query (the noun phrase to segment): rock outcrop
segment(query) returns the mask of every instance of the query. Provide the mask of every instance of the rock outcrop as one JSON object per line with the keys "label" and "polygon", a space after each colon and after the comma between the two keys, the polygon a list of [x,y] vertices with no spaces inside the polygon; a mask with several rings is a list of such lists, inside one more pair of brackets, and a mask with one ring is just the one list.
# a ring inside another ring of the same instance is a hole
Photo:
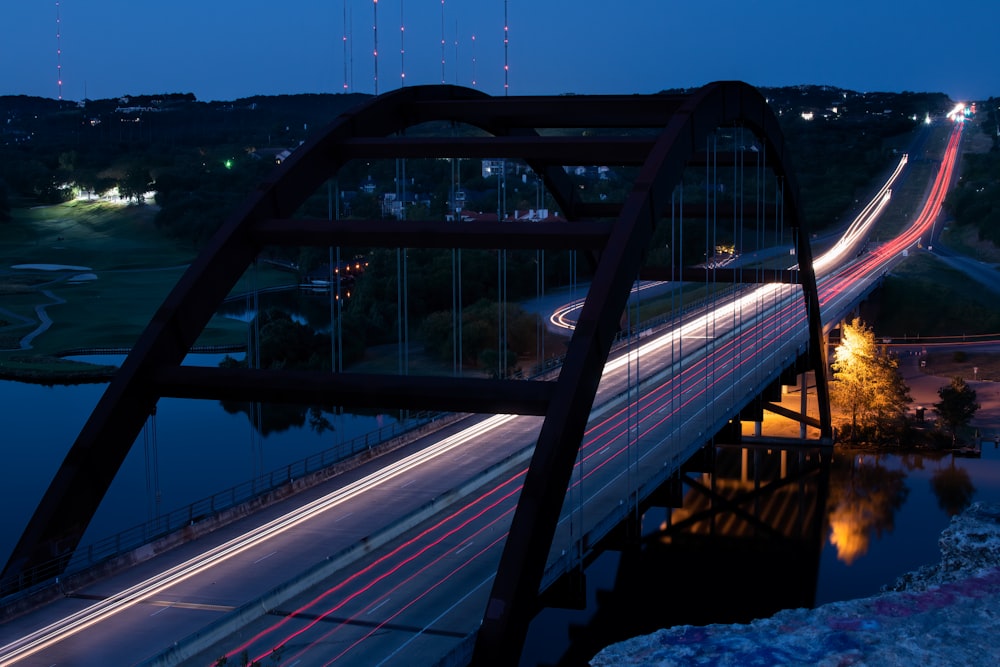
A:
{"label": "rock outcrop", "polygon": [[939,539],[941,562],[904,575],[877,595],[862,599],[832,603],[813,609],[791,609],[745,625],[677,626],[608,646],[591,659],[591,667],[637,665],[661,667],[703,665],[744,667],[748,665],[893,665],[904,666],[1000,665],[1000,506],[976,503],[954,518]]}

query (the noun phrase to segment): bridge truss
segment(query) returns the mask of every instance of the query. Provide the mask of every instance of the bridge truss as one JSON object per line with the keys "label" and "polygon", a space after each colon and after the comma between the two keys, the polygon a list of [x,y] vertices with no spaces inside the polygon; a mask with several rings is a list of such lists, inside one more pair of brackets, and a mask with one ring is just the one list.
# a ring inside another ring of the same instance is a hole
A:
{"label": "bridge truss", "polygon": [[[67,561],[160,397],[332,405],[348,408],[411,409],[545,416],[475,646],[476,664],[514,664],[536,606],[545,561],[600,379],[636,280],[649,279],[742,285],[772,281],[801,285],[810,343],[806,366],[815,373],[823,438],[831,437],[821,322],[809,239],[791,166],[775,116],[757,90],[740,82],[716,82],[688,93],[659,95],[495,97],[457,86],[412,86],[379,96],[336,119],[327,129],[296,150],[220,228],[163,303],[104,394],[70,450],[5,567],[4,577],[18,576],[57,557]],[[557,378],[549,380],[182,366],[182,362],[222,302],[265,248],[279,246],[398,248],[579,250],[591,261],[592,281]],[[489,221],[316,219],[300,215],[303,204],[351,160],[445,158],[521,160],[541,179],[563,215],[555,221],[495,220]],[[754,244],[743,237],[744,219],[767,227],[765,233],[789,237],[797,260],[795,267],[748,271],[709,263],[722,238],[717,238],[716,222],[725,219],[733,226],[725,241],[740,249]],[[567,166],[612,165],[633,179],[625,200],[612,202],[585,196]],[[738,174],[749,163],[766,165],[768,174],[738,181],[756,192],[744,199],[716,179],[719,169]],[[678,220],[704,225],[704,252],[693,261]],[[667,244],[657,235],[670,226]]]}

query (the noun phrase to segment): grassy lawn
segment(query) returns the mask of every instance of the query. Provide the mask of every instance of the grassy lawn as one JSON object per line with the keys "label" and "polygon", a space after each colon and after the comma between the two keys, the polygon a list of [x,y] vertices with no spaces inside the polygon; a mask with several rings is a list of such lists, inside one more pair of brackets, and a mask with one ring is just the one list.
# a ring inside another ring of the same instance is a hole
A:
{"label": "grassy lawn", "polygon": [[[163,236],[154,225],[155,208],[151,206],[122,206],[99,202],[72,202],[56,206],[15,210],[13,220],[0,226],[0,349],[0,363],[8,375],[19,375],[18,371],[61,374],[74,364],[54,359],[54,355],[72,348],[132,346],[197,252]],[[242,343],[245,339],[245,324],[215,316],[197,344]],[[37,328],[41,321],[36,309],[41,304],[52,321],[51,327],[30,341],[31,350],[17,350],[22,339]],[[258,286],[289,283],[289,274],[260,268],[256,277]],[[75,268],[52,270],[11,268],[23,264],[58,265]],[[69,277],[91,273],[95,278],[72,284]],[[249,289],[250,281],[241,278],[235,290]]]}
{"label": "grassy lawn", "polygon": [[925,251],[911,256],[894,269],[871,304],[873,310],[864,318],[871,322],[877,337],[926,337],[951,335],[1000,333],[1000,304],[994,294],[984,289],[977,289],[965,274],[950,267]]}

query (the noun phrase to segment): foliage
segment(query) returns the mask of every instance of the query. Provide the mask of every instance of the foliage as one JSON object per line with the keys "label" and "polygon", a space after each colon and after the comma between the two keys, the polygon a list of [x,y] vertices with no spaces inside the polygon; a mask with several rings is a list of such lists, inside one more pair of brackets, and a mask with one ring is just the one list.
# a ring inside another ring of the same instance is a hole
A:
{"label": "foliage", "polygon": [[942,424],[951,434],[954,443],[958,438],[958,431],[967,425],[981,406],[976,401],[976,392],[966,384],[963,378],[957,376],[951,379],[950,384],[938,388],[938,394],[941,400],[933,405]]}
{"label": "foliage", "polygon": [[0,222],[4,222],[11,219],[11,209],[7,186],[4,181],[0,178]]}
{"label": "foliage", "polygon": [[148,169],[137,164],[129,167],[126,171],[123,177],[118,183],[119,194],[123,199],[139,203],[143,203],[145,199],[144,194],[149,191],[152,185],[152,178]]}
{"label": "foliage", "polygon": [[1000,303],[987,290],[969,289],[969,279],[964,273],[952,268],[939,259],[927,253],[919,253],[906,259],[887,276],[872,305],[876,310],[865,316],[873,322],[878,336],[927,336],[990,333],[1000,330]]}
{"label": "foliage", "polygon": [[962,158],[962,177],[949,193],[945,202],[945,209],[954,219],[956,226],[974,226],[978,231],[981,239],[991,241],[1000,247],[1000,151],[992,151],[987,153],[965,153]]}
{"label": "foliage", "polygon": [[911,400],[908,388],[898,372],[898,361],[876,345],[874,332],[856,317],[851,323],[844,323],[841,332],[841,341],[835,352],[835,360],[832,365],[834,375],[830,386],[833,403],[850,414],[849,437],[852,442],[864,440],[871,442],[882,442],[898,433],[905,423],[904,416],[906,406]]}
{"label": "foliage", "polygon": [[[462,364],[476,366],[486,371],[496,374],[499,367],[499,354],[498,323],[500,308],[497,302],[483,299],[462,311]],[[507,330],[506,374],[515,368],[519,356],[527,356],[535,351],[535,337],[537,330],[537,316],[526,312],[518,304],[506,303]],[[449,311],[437,311],[424,319],[418,334],[428,353],[441,362],[451,362],[454,356],[453,314]]]}
{"label": "foliage", "polygon": [[[501,261],[496,251],[464,250],[458,255],[449,250],[427,249],[408,249],[404,252],[391,249],[374,249],[368,256],[369,265],[364,275],[358,278],[344,317],[345,336],[345,362],[360,358],[359,349],[396,342],[399,338],[401,306],[398,287],[402,278],[407,286],[405,306],[407,337],[421,342],[429,355],[440,362],[452,363],[454,354],[453,310],[460,294],[462,317],[462,364],[490,370],[499,369],[501,351],[506,359],[508,372],[516,366],[517,359],[535,353],[537,325],[536,317],[525,312],[515,302],[535,297],[538,265],[533,251],[507,251],[505,261]],[[498,268],[505,267],[507,346],[505,351],[498,350]],[[547,284],[568,279],[568,252],[546,253],[544,263]],[[461,274],[461,293],[454,288],[459,270]]]}
{"label": "foliage", "polygon": [[[259,364],[263,368],[312,369],[331,368],[331,344],[329,335],[318,334],[311,328],[293,320],[286,312],[269,310],[262,313],[257,324],[259,328]],[[257,348],[252,348],[247,352],[252,356],[257,353]]]}

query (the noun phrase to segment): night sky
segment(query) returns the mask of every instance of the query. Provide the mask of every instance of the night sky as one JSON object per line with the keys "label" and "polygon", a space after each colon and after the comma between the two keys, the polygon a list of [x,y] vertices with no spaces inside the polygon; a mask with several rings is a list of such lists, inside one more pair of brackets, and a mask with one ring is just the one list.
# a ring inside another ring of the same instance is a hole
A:
{"label": "night sky", "polygon": [[[759,86],[822,84],[862,91],[945,92],[958,102],[1000,95],[1000,1],[939,2],[928,0],[716,0],[708,2],[669,0],[441,0],[382,0],[378,2],[378,93],[398,88],[405,70],[407,85],[443,82],[477,87],[490,94],[503,94],[507,58],[509,94],[608,93],[652,93],[666,88],[699,86],[714,80],[737,79]],[[69,100],[111,98],[130,94],[193,93],[201,100],[229,100],[255,95],[344,92],[376,92],[374,46],[375,4],[370,0],[173,0],[166,2],[111,0],[0,0],[0,93],[59,97],[58,71],[62,73],[61,97]],[[509,48],[503,49],[505,9],[509,31]],[[401,13],[405,52],[401,59]]]}

